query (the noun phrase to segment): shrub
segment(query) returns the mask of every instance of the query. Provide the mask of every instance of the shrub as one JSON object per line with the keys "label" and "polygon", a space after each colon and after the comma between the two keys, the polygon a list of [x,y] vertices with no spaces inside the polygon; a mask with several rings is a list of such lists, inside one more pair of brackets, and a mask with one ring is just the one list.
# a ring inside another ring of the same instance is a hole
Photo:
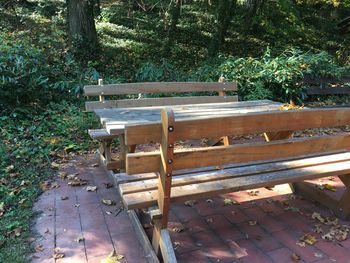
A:
{"label": "shrub", "polygon": [[193,78],[197,80],[217,80],[222,74],[227,81],[237,81],[239,85],[239,94],[243,100],[266,99],[271,99],[283,101],[293,100],[299,103],[305,99],[305,86],[295,86],[296,80],[305,76],[317,77],[338,76],[348,73],[350,68],[340,66],[335,63],[329,54],[322,52],[315,54],[294,49],[287,50],[276,56],[271,55],[270,49],[269,48],[261,58],[241,58],[231,57],[222,59],[222,61],[216,64],[208,66],[207,64],[203,66],[193,73]]}

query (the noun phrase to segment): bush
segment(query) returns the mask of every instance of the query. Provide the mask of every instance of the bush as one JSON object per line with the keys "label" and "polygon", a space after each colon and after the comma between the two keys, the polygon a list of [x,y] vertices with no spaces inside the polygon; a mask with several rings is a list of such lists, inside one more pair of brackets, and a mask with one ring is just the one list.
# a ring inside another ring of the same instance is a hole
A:
{"label": "bush", "polygon": [[25,34],[19,41],[18,36],[12,37],[5,34],[0,34],[0,72],[0,90],[1,94],[0,101],[0,112],[6,109],[12,109],[19,105],[27,105],[33,103],[38,103],[45,104],[50,101],[64,98],[69,99],[81,94],[83,85],[87,83],[96,82],[100,76],[91,63],[87,68],[82,68],[71,53],[67,52],[63,49],[57,48],[57,43],[52,42],[49,38],[43,35],[35,47]]}
{"label": "bush", "polygon": [[243,58],[229,57],[214,65],[210,65],[206,64],[193,73],[193,78],[197,80],[208,81],[217,80],[221,75],[225,77],[226,81],[237,81],[239,85],[239,95],[244,100],[269,99],[284,101],[294,100],[296,102],[301,103],[305,98],[305,86],[295,86],[296,80],[305,76],[318,77],[340,76],[349,72],[349,68],[340,66],[335,63],[329,54],[322,52],[315,54],[309,52],[305,52],[295,49],[287,50],[276,56],[271,55],[270,49],[269,48],[261,58]]}

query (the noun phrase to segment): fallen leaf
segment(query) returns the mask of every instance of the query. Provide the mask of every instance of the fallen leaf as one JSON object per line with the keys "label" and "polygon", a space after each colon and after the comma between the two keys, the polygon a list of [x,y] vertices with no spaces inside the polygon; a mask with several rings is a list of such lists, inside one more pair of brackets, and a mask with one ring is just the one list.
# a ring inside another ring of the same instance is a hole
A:
{"label": "fallen leaf", "polygon": [[319,234],[323,233],[323,230],[320,224],[316,224],[315,227],[315,232]]}
{"label": "fallen leaf", "polygon": [[316,256],[314,257],[321,258],[323,257],[323,254],[315,252],[314,254]]}
{"label": "fallen leaf", "polygon": [[303,242],[304,242],[309,245],[314,245],[317,241],[316,237],[312,235],[307,233],[308,234],[305,234],[298,239]]}
{"label": "fallen leaf", "polygon": [[51,168],[57,170],[59,169],[60,165],[58,163],[54,162],[51,163]]}
{"label": "fallen leaf", "polygon": [[1,202],[0,205],[0,217],[2,217],[5,211],[5,206],[4,202]]}
{"label": "fallen leaf", "polygon": [[38,252],[42,252],[44,249],[43,245],[39,244],[41,245],[37,245],[35,248],[35,251]]}
{"label": "fallen leaf", "polygon": [[14,170],[14,165],[10,165],[5,168],[5,172],[9,173]]}
{"label": "fallen leaf", "polygon": [[112,188],[113,186],[113,184],[111,183],[104,183],[106,189]]}
{"label": "fallen leaf", "polygon": [[175,227],[172,229],[173,231],[179,233],[184,231],[185,229],[185,227],[181,225],[182,226]]}
{"label": "fallen leaf", "polygon": [[107,214],[109,215],[113,213],[110,211],[106,211],[106,215]]}
{"label": "fallen leaf", "polygon": [[77,238],[73,240],[78,243],[84,241],[85,240],[84,237],[80,236]]}
{"label": "fallen leaf", "polygon": [[315,212],[313,212],[312,217],[311,215],[312,219],[317,220],[322,223],[326,222],[325,221],[325,220],[319,213]]}
{"label": "fallen leaf", "polygon": [[71,174],[67,175],[67,179],[70,180],[75,180],[79,174],[80,173],[73,173],[75,174]]}
{"label": "fallen leaf", "polygon": [[304,241],[297,241],[296,244],[297,245],[301,247],[305,247],[306,245]]}
{"label": "fallen leaf", "polygon": [[255,238],[255,239],[260,241],[261,240],[264,238],[260,235],[257,235]]}
{"label": "fallen leaf", "polygon": [[97,190],[97,186],[87,186],[86,189],[89,193],[89,191],[92,192],[96,192]]}
{"label": "fallen leaf", "polygon": [[119,263],[122,258],[123,260],[124,256],[122,255],[117,254],[115,250],[113,250],[106,258],[101,260],[101,263]]}
{"label": "fallen leaf", "polygon": [[55,259],[59,259],[65,257],[65,254],[60,252],[60,248],[58,247],[57,246],[54,250],[54,254],[52,254],[52,257]]}
{"label": "fallen leaf", "polygon": [[185,201],[184,204],[187,206],[193,207],[196,203],[196,200],[187,200],[189,201]]}
{"label": "fallen leaf", "polygon": [[336,192],[337,190],[333,185],[327,184],[325,184],[321,185],[325,188],[324,189],[331,191]]}
{"label": "fallen leaf", "polygon": [[65,172],[60,171],[58,174],[59,178],[61,178],[63,181],[66,177],[67,179],[67,173]]}
{"label": "fallen leaf", "polygon": [[253,226],[257,224],[257,221],[255,220],[249,220],[248,223],[250,226]]}
{"label": "fallen leaf", "polygon": [[50,234],[50,232],[49,228],[46,228],[44,232],[46,234]]}
{"label": "fallen leaf", "polygon": [[74,179],[68,182],[68,185],[75,186],[82,186],[87,184],[87,181],[79,178],[77,177],[74,178]]}
{"label": "fallen leaf", "polygon": [[209,223],[213,223],[213,218],[208,218],[205,220]]}
{"label": "fallen leaf", "polygon": [[211,199],[207,199],[206,202],[208,203],[212,203],[215,202]]}
{"label": "fallen leaf", "polygon": [[67,196],[61,196],[61,200],[68,200],[70,198]]}
{"label": "fallen leaf", "polygon": [[296,212],[300,212],[300,209],[296,207],[286,207],[285,210],[288,211]]}
{"label": "fallen leaf", "polygon": [[77,203],[73,205],[75,206],[73,207],[77,207],[77,209],[80,205],[81,204]]}
{"label": "fallen leaf", "polygon": [[94,167],[98,167],[99,165],[99,163],[94,163],[90,166]]}
{"label": "fallen leaf", "polygon": [[18,227],[13,230],[6,233],[6,236],[11,237],[18,237],[20,236],[22,232],[22,228],[20,227]]}
{"label": "fallen leaf", "polygon": [[47,180],[48,181],[44,181],[40,183],[39,184],[39,185],[42,191],[47,191],[51,189],[52,187],[51,181]]}
{"label": "fallen leaf", "polygon": [[301,257],[295,253],[294,252],[291,256],[291,259],[295,262],[299,262],[301,259]]}
{"label": "fallen leaf", "polygon": [[253,191],[248,191],[248,195],[253,196],[258,196],[259,192],[259,190],[251,190]]}
{"label": "fallen leaf", "polygon": [[101,202],[106,205],[113,206],[111,205],[115,205],[115,202],[113,200],[107,199],[102,199]]}
{"label": "fallen leaf", "polygon": [[227,198],[225,199],[224,200],[224,206],[230,205],[234,205],[236,202],[234,200]]}

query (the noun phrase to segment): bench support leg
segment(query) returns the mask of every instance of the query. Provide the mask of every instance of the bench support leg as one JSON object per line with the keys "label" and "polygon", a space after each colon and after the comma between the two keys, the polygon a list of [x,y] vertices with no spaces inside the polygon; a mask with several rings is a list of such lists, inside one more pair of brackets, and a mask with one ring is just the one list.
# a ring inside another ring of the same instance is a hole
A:
{"label": "bench support leg", "polygon": [[308,198],[312,199],[327,207],[333,211],[335,215],[342,219],[348,219],[350,215],[350,208],[349,204],[350,200],[350,174],[348,175],[343,175],[339,176],[340,180],[343,182],[346,187],[345,191],[339,200],[336,199],[330,196],[323,190],[316,188],[314,184],[305,182],[301,182],[293,183],[293,186],[296,193]]}
{"label": "bench support leg", "polygon": [[127,146],[125,145],[124,134],[120,134],[122,135],[119,135],[119,140],[120,150],[119,161],[120,161],[122,165],[121,169],[125,169],[126,154],[129,153],[134,153],[136,148],[136,145]]}
{"label": "bench support leg", "polygon": [[[275,140],[282,140],[291,138],[293,135],[293,131],[281,131],[279,132],[270,132],[264,133],[264,137],[267,142],[269,142]],[[289,184],[290,189],[291,187],[292,192],[294,192],[294,188],[292,184]],[[273,185],[269,186],[265,187],[267,188],[272,188],[275,186]]]}

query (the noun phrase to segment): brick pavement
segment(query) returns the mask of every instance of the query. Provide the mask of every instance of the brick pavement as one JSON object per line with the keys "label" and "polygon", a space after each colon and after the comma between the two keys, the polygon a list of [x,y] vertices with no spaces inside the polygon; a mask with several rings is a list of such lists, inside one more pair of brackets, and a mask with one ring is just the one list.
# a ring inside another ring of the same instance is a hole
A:
{"label": "brick pavement", "polygon": [[[314,225],[318,223],[310,217],[315,210],[325,216],[330,216],[331,212],[316,203],[291,194],[289,187],[284,185],[276,187],[272,190],[260,189],[254,194],[247,191],[229,194],[207,200],[197,200],[193,206],[187,206],[182,203],[172,205],[169,228],[178,262],[247,262],[251,263],[272,262],[294,262],[291,255],[295,254],[300,257],[300,262],[333,262],[350,263],[350,239],[340,242],[328,242],[321,239],[321,235],[314,232]],[[62,170],[70,174],[77,173],[79,177],[88,181],[88,185],[98,186],[97,192],[87,192],[85,186],[74,187],[67,185],[67,181],[57,178],[60,187],[44,192],[33,208],[40,213],[33,226],[33,230],[37,235],[35,246],[43,245],[33,256],[33,262],[53,263],[74,262],[100,262],[113,250],[124,257],[120,262],[148,262],[125,210],[114,216],[121,204],[116,188],[105,188],[105,183],[110,182],[103,169],[94,165],[95,161],[93,155],[77,157],[67,163],[62,164]],[[305,233],[310,233],[319,239],[317,243],[303,247],[297,244],[298,239]],[[323,179],[322,183],[329,183],[337,186],[337,191],[333,195],[340,195],[344,186],[338,181]],[[58,247],[65,257],[54,260],[52,256],[54,247]],[[108,206],[101,203],[101,199],[112,199],[117,205]],[[224,199],[231,199],[236,202],[231,205],[224,205]],[[341,224],[349,225],[349,221],[340,221]],[[145,232],[152,233],[149,227]],[[328,226],[322,226],[325,231]],[[61,199],[68,196],[66,200]]]}

